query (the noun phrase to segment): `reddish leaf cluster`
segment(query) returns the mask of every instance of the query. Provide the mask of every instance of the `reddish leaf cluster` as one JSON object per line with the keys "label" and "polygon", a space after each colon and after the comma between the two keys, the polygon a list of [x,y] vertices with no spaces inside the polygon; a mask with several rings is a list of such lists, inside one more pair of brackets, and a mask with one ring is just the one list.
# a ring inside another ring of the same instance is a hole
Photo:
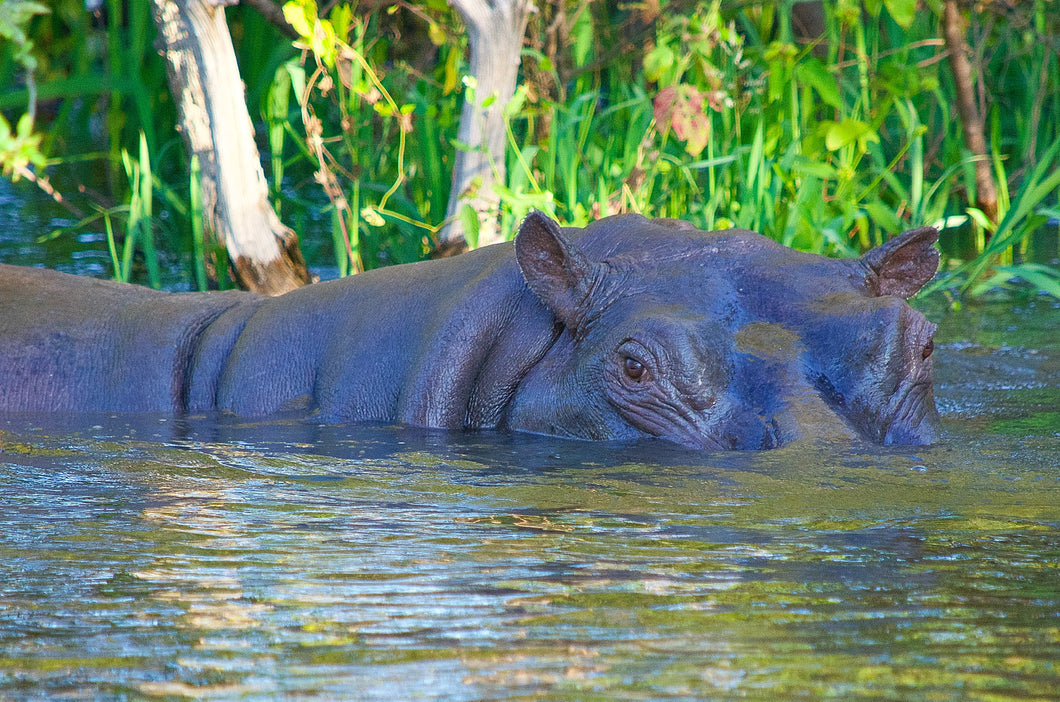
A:
{"label": "reddish leaf cluster", "polygon": [[704,103],[710,101],[710,97],[691,85],[681,84],[676,86],[666,87],[657,94],[654,100],[654,115],[656,123],[661,133],[672,130],[677,138],[685,142],[685,150],[693,156],[697,156],[706,147],[709,135],[710,123],[705,112]]}

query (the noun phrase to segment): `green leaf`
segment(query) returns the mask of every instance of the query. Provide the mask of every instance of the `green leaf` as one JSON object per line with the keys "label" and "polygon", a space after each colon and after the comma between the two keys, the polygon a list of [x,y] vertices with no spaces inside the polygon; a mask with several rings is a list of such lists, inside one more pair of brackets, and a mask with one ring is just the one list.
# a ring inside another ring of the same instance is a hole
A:
{"label": "green leaf", "polygon": [[33,121],[28,114],[23,114],[17,123],[13,132],[9,123],[0,114],[0,173],[14,181],[18,180],[22,171],[31,164],[38,166],[43,166],[45,162],[44,155],[39,151],[42,135],[33,131]]}
{"label": "green leaf", "polygon": [[282,70],[286,71],[290,78],[291,85],[298,100],[305,93],[306,81],[305,69],[297,58],[293,58],[282,65]]}
{"label": "green leaf", "polygon": [[589,7],[587,4],[579,14],[571,31],[571,37],[573,41],[573,56],[576,66],[584,66],[590,58],[594,41],[593,18]]}
{"label": "green leaf", "polygon": [[691,163],[685,164],[685,168],[696,170],[711,168],[730,163],[735,161],[739,158],[739,154],[728,154],[728,155],[716,157],[716,158],[697,161]]}
{"label": "green leaf", "polygon": [[313,31],[313,27],[317,20],[317,8],[314,0],[291,0],[284,4],[282,9],[284,17],[287,21],[303,39],[311,38]]}
{"label": "green leaf", "polygon": [[32,133],[33,127],[33,120],[29,113],[24,113],[20,118],[17,124],[17,137],[22,140],[28,139]]}
{"label": "green leaf", "polygon": [[1060,271],[1042,264],[1026,263],[1014,267],[1017,275],[1038,289],[1060,300]]}
{"label": "green leaf", "polygon": [[866,212],[873,221],[883,230],[892,233],[898,233],[903,227],[901,221],[891,208],[878,201],[866,203],[863,206]]}
{"label": "green leaf", "polygon": [[25,31],[24,25],[28,23],[34,15],[51,13],[50,9],[43,4],[26,0],[2,0],[0,4],[0,37],[8,38],[17,44],[23,44],[28,41]]}
{"label": "green leaf", "polygon": [[477,213],[470,204],[465,204],[461,207],[459,215],[461,223],[464,233],[464,237],[471,249],[477,248],[480,229],[480,224]]}
{"label": "green leaf", "polygon": [[318,20],[314,28],[314,32],[311,39],[311,45],[314,52],[325,66],[330,68],[334,66],[338,48],[334,29],[330,21],[326,20]]}
{"label": "green leaf", "polygon": [[838,178],[838,173],[835,167],[826,162],[814,160],[807,157],[799,155],[792,159],[791,170],[796,173],[813,176],[822,180],[832,180]]}
{"label": "green leaf", "polygon": [[858,141],[862,151],[866,150],[866,141],[879,142],[879,137],[869,124],[859,120],[845,119],[839,123],[831,122],[827,126],[825,135],[826,147],[833,152]]}
{"label": "green leaf", "polygon": [[459,83],[459,72],[458,70],[461,57],[461,52],[450,47],[445,61],[444,70],[443,95],[449,95],[453,93]]}
{"label": "green leaf", "polygon": [[820,96],[825,103],[837,109],[842,108],[842,102],[835,78],[817,58],[811,58],[797,66],[796,73],[798,80],[812,87]]}
{"label": "green leaf", "polygon": [[1024,263],[1008,266],[998,267],[992,275],[976,284],[971,289],[972,295],[979,295],[995,287],[1008,287],[1011,279],[1018,278],[1033,286],[1038,290],[1054,297],[1060,300],[1060,271],[1042,264],[1028,263]]}
{"label": "green leaf", "polygon": [[352,21],[352,10],[348,4],[342,4],[331,10],[329,14],[329,19],[333,28],[335,36],[338,40],[346,41]]}
{"label": "green leaf", "polygon": [[979,208],[969,207],[965,210],[971,218],[981,227],[985,230],[992,232],[996,229],[996,225]]}
{"label": "green leaf", "polygon": [[428,36],[433,45],[438,47],[442,46],[446,43],[447,39],[444,29],[437,22],[430,22],[428,29]]}
{"label": "green leaf", "polygon": [[913,22],[916,14],[917,0],[884,0],[884,3],[889,13],[896,23],[904,29],[909,29]]}
{"label": "green leaf", "polygon": [[504,114],[507,119],[514,119],[521,111],[529,93],[529,86],[525,84],[521,84],[517,89],[511,100],[507,104],[504,109]]}
{"label": "green leaf", "polygon": [[645,77],[649,80],[659,82],[663,76],[673,65],[675,61],[675,56],[673,51],[669,47],[664,44],[659,44],[644,57],[644,71]]}

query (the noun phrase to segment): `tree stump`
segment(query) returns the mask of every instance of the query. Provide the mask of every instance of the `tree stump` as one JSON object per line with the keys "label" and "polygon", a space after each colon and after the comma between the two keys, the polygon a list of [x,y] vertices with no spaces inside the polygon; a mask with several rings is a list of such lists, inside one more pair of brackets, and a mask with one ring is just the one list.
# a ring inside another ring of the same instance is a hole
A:
{"label": "tree stump", "polygon": [[225,245],[238,283],[247,289],[275,296],[311,282],[298,246],[298,236],[281,222],[269,203],[267,186],[245,100],[245,94],[222,5],[234,3],[226,0],[152,0],[155,21],[159,31],[158,48],[165,58],[170,88],[178,107],[182,134],[190,155],[199,157],[205,232]]}
{"label": "tree stump", "polygon": [[472,205],[479,222],[478,244],[483,245],[505,240],[504,233],[500,231],[499,215],[500,199],[492,186],[505,183],[505,160],[506,130],[504,110],[515,93],[521,50],[531,4],[528,0],[449,0],[460,14],[469,32],[470,74],[475,80],[474,99],[464,102],[457,139],[469,148],[456,151],[447,216],[452,221],[441,231],[439,247],[443,252],[464,246],[465,232],[459,213],[465,204]]}

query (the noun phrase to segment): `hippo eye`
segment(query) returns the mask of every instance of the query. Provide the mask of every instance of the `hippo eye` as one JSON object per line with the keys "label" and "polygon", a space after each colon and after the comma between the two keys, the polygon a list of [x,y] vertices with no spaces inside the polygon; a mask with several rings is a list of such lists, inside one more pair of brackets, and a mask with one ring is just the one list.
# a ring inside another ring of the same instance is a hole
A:
{"label": "hippo eye", "polygon": [[928,358],[932,355],[934,348],[934,344],[933,339],[929,339],[922,351],[922,359],[926,360]]}
{"label": "hippo eye", "polygon": [[824,400],[829,403],[842,408],[846,406],[846,398],[824,374],[819,374],[815,380],[815,386],[821,394]]}
{"label": "hippo eye", "polygon": [[634,358],[625,356],[623,364],[626,377],[632,381],[638,383],[642,381],[646,373],[646,369],[642,363]]}
{"label": "hippo eye", "polygon": [[653,382],[657,372],[658,365],[655,361],[656,355],[644,344],[634,339],[625,339],[615,350],[609,365],[617,378],[626,388],[638,390],[645,388]]}

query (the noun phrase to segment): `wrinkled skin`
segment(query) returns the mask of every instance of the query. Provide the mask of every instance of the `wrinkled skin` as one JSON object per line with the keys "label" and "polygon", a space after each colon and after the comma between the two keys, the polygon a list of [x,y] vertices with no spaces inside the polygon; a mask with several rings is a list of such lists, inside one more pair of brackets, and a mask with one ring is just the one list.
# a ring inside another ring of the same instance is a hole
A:
{"label": "wrinkled skin", "polygon": [[749,231],[701,232],[681,222],[628,215],[603,219],[583,229],[561,229],[541,213],[529,215],[514,242],[492,246],[450,259],[400,266],[307,287],[273,299],[241,292],[173,294],[35,269],[0,266],[0,410],[200,411],[217,409],[255,416],[295,411],[326,422],[395,421],[429,427],[526,431],[595,440],[655,437],[701,449],[767,449],[802,438],[860,438],[883,444],[923,444],[935,440],[938,418],[932,394],[932,324],[905,303],[936,272],[935,229],[910,231],[857,259],[838,260],[796,252]]}

